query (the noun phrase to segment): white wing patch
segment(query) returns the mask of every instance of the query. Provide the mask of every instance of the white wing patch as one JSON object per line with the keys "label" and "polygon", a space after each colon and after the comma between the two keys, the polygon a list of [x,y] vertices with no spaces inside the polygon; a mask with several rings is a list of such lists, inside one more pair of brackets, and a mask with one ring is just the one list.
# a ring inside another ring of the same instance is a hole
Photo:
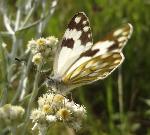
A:
{"label": "white wing patch", "polygon": [[75,20],[76,23],[79,23],[81,19],[81,17],[76,17]]}
{"label": "white wing patch", "polygon": [[64,35],[64,38],[67,39],[71,39],[71,37],[74,41],[79,40],[80,37],[82,33],[82,31],[78,31],[75,29],[67,29]]}
{"label": "white wing patch", "polygon": [[113,34],[113,36],[117,36],[123,33],[123,29],[120,29],[116,30]]}
{"label": "white wing patch", "polygon": [[83,28],[84,32],[87,32],[90,28],[87,26],[86,26]]}
{"label": "white wing patch", "polygon": [[58,63],[60,63],[58,67],[57,75],[58,74],[60,76],[62,76],[69,67],[73,64],[75,60],[79,58],[79,54],[81,54],[84,50],[84,46],[81,46],[81,44],[80,40],[76,40],[78,41],[75,41],[74,45],[74,49],[73,47],[72,49],[67,47],[63,47],[59,55],[60,58],[58,59]]}
{"label": "white wing patch", "polygon": [[94,45],[92,48],[92,50],[99,49],[100,50],[96,55],[96,56],[104,54],[108,52],[108,48],[112,46],[115,42],[113,41],[105,40],[107,41],[102,41],[101,43],[101,41],[95,44]]}

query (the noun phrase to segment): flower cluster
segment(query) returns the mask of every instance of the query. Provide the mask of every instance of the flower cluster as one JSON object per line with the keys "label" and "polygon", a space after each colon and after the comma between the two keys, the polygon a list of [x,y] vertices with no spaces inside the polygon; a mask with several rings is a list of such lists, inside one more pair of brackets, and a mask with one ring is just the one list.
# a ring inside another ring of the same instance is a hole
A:
{"label": "flower cluster", "polygon": [[39,65],[42,61],[42,59],[50,55],[51,54],[53,49],[58,42],[58,39],[53,36],[49,36],[51,37],[44,38],[40,38],[36,40],[33,40],[29,41],[28,46],[27,44],[28,49],[27,50],[32,52],[33,56],[32,61],[34,64]]}
{"label": "flower cluster", "polygon": [[6,124],[10,124],[14,122],[16,122],[22,118],[24,114],[25,111],[23,110],[25,109],[20,106],[14,106],[10,104],[7,104],[2,107],[0,107],[0,121],[2,121],[6,123]]}
{"label": "flower cluster", "polygon": [[74,103],[74,101],[71,101],[65,97],[59,94],[56,94],[50,93],[48,94],[44,94],[43,97],[39,97],[38,102],[38,109],[33,110],[30,117],[31,118],[34,125],[33,129],[38,128],[39,130],[42,129],[42,130],[47,127],[51,124],[53,124],[57,122],[63,122],[68,126],[75,129],[75,130],[79,130],[81,128],[81,124],[84,119],[85,119],[86,115],[86,111],[84,106],[80,106],[79,104]]}

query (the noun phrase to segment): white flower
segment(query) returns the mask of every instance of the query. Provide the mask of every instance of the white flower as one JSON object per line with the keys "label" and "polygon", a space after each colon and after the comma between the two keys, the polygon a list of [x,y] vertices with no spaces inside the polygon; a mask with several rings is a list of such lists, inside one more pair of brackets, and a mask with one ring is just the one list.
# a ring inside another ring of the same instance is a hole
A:
{"label": "white flower", "polygon": [[32,62],[37,65],[41,64],[43,58],[41,54],[42,53],[38,53],[34,55],[32,59]]}
{"label": "white flower", "polygon": [[39,38],[39,40],[38,38],[36,42],[37,48],[40,52],[42,51],[45,51],[46,47],[46,39],[44,38]]}
{"label": "white flower", "polygon": [[10,104],[7,104],[2,107],[0,107],[0,119],[4,120],[4,122],[8,123],[9,121],[9,123],[13,121],[11,120],[16,121],[18,120],[21,119],[24,114],[25,111],[24,110],[21,106],[14,106]]}
{"label": "white flower", "polygon": [[33,54],[37,52],[36,45],[37,44],[35,40],[32,39],[32,40],[28,42],[27,46],[27,50],[30,50]]}
{"label": "white flower", "polygon": [[36,109],[32,111],[30,117],[31,120],[32,118],[33,122],[41,122],[45,121],[45,117],[46,119],[45,114],[45,113],[38,109]]}
{"label": "white flower", "polygon": [[70,126],[77,131],[81,129],[81,122],[73,122],[73,124],[72,122]]}
{"label": "white flower", "polygon": [[[38,109],[36,109],[31,113],[31,117],[30,117],[34,123],[38,123],[38,128],[40,132],[42,128],[41,127],[42,125],[46,126],[48,124],[58,122],[62,122],[68,126],[74,128],[75,130],[79,130],[81,127],[82,122],[84,119],[86,115],[86,112],[85,107],[75,103],[74,101],[71,101],[62,95],[61,94],[47,93],[40,97],[39,96],[38,103]],[[37,127],[36,124],[35,126]]]}
{"label": "white flower", "polygon": [[41,53],[42,55],[46,55],[46,56],[51,54],[54,47],[55,49],[56,47],[57,42],[58,44],[58,39],[53,36],[49,36],[51,37],[44,38],[40,38],[36,40],[33,40],[32,38],[32,40],[28,42],[27,46],[27,50],[26,52],[30,51],[33,53],[31,54]]}
{"label": "white flower", "polygon": [[41,108],[46,104],[47,104],[51,105],[54,95],[55,94],[47,93],[49,94],[45,94],[41,97],[39,97],[38,102],[40,108]]}
{"label": "white flower", "polygon": [[53,96],[53,102],[51,103],[52,105],[53,106],[58,109],[62,107],[63,107],[63,106],[65,102],[65,97],[59,94],[57,94]]}
{"label": "white flower", "polygon": [[73,111],[75,111],[77,107],[77,105],[73,102],[75,101],[68,102],[66,99],[65,103],[66,107]]}
{"label": "white flower", "polygon": [[77,106],[79,107],[75,108],[74,112],[76,113],[77,118],[85,118],[86,116],[86,111],[84,106]]}
{"label": "white flower", "polygon": [[11,109],[12,114],[11,115],[13,116],[11,116],[14,120],[15,116],[17,118],[18,117],[22,117],[25,111],[24,110],[21,106],[12,106],[12,111]]}
{"label": "white flower", "polygon": [[64,121],[65,120],[69,120],[69,119],[71,115],[71,113],[69,109],[65,108],[63,108],[59,109],[56,113],[56,114],[59,119]]}
{"label": "white flower", "polygon": [[48,37],[46,38],[46,42],[49,46],[56,45],[58,43],[58,39],[53,36]]}
{"label": "white flower", "polygon": [[42,111],[47,114],[52,114],[53,112],[53,108],[52,110],[51,105],[47,104],[46,104],[42,107]]}
{"label": "white flower", "polygon": [[47,117],[46,115],[46,119],[49,123],[53,122],[56,122],[57,121],[57,117],[53,115],[48,115]]}

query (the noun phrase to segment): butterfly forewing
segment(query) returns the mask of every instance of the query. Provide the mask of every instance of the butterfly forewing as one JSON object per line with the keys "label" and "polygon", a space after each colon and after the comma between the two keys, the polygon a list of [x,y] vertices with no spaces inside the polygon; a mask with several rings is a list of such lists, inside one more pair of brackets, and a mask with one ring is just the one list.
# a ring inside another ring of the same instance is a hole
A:
{"label": "butterfly forewing", "polygon": [[91,31],[89,21],[87,17],[84,12],[80,12],[76,14],[75,15],[72,19],[71,19],[65,32],[62,40],[60,44],[57,52],[55,58],[54,68],[54,72],[55,76],[57,76],[61,77],[66,74],[73,64],[79,59],[81,54],[86,51],[90,49],[93,44]]}

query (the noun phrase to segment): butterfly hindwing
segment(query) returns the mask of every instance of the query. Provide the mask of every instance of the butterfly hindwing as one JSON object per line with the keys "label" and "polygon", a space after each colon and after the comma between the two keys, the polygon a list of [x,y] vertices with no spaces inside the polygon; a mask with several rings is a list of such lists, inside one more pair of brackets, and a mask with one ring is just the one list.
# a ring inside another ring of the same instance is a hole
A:
{"label": "butterfly hindwing", "polygon": [[100,79],[104,79],[106,77],[112,72],[123,62],[124,58],[123,54],[118,52],[111,52],[106,54],[98,56],[97,56],[85,62],[78,67],[72,72],[68,74],[68,75],[64,77],[64,82],[71,87],[75,87],[80,86],[86,84],[88,84]]}
{"label": "butterfly hindwing", "polygon": [[99,49],[99,53],[97,53],[97,55],[101,55],[106,53],[109,52],[121,52],[123,48],[127,42],[131,35],[133,30],[132,25],[128,23],[128,24],[125,25],[113,31],[103,38],[103,39],[96,43],[94,45],[92,48],[93,50],[98,49]]}
{"label": "butterfly hindwing", "polygon": [[79,58],[81,54],[82,53],[90,49],[93,44],[91,31],[89,21],[87,17],[84,12],[80,12],[76,14],[75,15],[72,19],[71,19],[65,32],[62,40],[57,51],[55,58],[54,68],[54,72],[55,76],[57,76],[62,77],[67,71]]}

